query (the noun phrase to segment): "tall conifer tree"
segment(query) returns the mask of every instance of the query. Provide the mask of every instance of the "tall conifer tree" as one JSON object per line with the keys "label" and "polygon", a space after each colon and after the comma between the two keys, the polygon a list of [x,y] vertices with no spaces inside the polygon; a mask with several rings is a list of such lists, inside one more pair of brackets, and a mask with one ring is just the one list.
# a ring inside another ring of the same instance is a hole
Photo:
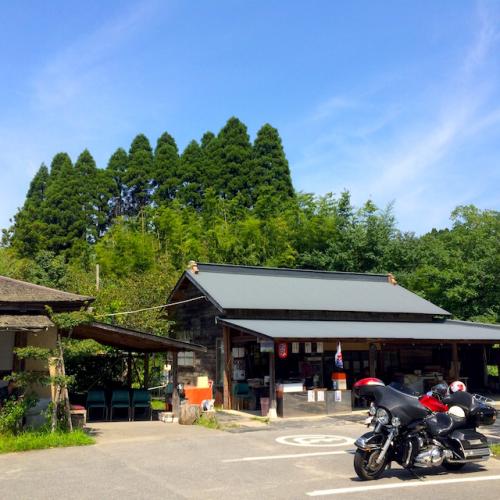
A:
{"label": "tall conifer tree", "polygon": [[204,151],[197,142],[193,140],[188,144],[181,157],[181,170],[182,174],[180,187],[178,195],[178,199],[182,204],[191,206],[197,209],[202,207],[204,191],[205,186],[202,184],[208,180],[205,176],[204,172],[207,166],[206,164]]}
{"label": "tall conifer tree", "polygon": [[128,166],[124,180],[128,188],[127,206],[126,212],[131,215],[136,215],[151,201],[153,166],[153,153],[149,141],[145,135],[139,134],[134,138],[129,151],[129,155]]}
{"label": "tall conifer tree", "polygon": [[76,241],[81,240],[84,236],[84,225],[82,221],[79,190],[80,184],[70,158],[66,153],[57,153],[53,159],[44,203],[41,211],[42,219],[46,225],[46,234],[45,249],[57,253],[70,249]]}
{"label": "tall conifer tree", "polygon": [[251,175],[252,161],[252,148],[246,126],[236,117],[231,117],[218,134],[212,154],[214,165],[213,179],[215,191],[224,198],[232,199],[238,194],[244,205],[251,205],[251,192],[250,188],[252,181]]}
{"label": "tall conifer tree", "polygon": [[174,139],[171,135],[166,132],[158,139],[154,154],[153,173],[153,184],[155,188],[154,199],[158,205],[174,200],[180,187],[181,179],[180,165],[178,148]]}
{"label": "tall conifer tree", "polygon": [[[266,123],[258,132],[253,147],[252,189],[253,203],[265,191],[269,192],[272,196],[284,200],[294,197],[294,192],[289,167],[282,144],[282,142],[277,129]],[[270,186],[271,189],[262,189]]]}
{"label": "tall conifer tree", "polygon": [[128,156],[126,151],[122,148],[118,148],[110,158],[107,167],[107,171],[113,180],[114,184],[113,196],[110,202],[111,204],[111,210],[114,217],[124,216],[127,197],[127,187],[125,183],[125,177],[127,173],[128,165]]}
{"label": "tall conifer tree", "polygon": [[41,218],[41,209],[45,200],[47,187],[49,179],[49,172],[46,166],[42,164],[32,180],[23,206],[14,217],[14,224],[11,230],[11,243],[18,253],[22,256],[33,256],[42,247],[45,228],[44,223]]}

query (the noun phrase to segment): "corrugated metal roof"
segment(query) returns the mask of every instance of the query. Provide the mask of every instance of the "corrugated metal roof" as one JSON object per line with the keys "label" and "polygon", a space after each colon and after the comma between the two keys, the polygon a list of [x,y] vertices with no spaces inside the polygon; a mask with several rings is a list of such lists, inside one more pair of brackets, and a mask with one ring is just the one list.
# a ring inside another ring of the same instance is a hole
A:
{"label": "corrugated metal roof", "polygon": [[381,312],[398,313],[416,313],[432,315],[449,315],[449,313],[400,286],[389,283],[386,275],[306,271],[296,270],[203,264],[198,264],[199,273],[186,272],[187,277],[224,309],[294,310],[321,311]]}
{"label": "corrugated metal roof", "polygon": [[11,331],[28,329],[29,330],[43,330],[54,326],[54,324],[47,316],[39,315],[4,315],[0,314],[0,330],[7,330]]}
{"label": "corrugated metal roof", "polygon": [[326,321],[234,320],[221,319],[220,322],[236,328],[277,339],[379,339],[409,339],[432,340],[456,340],[465,341],[469,340],[500,341],[500,326],[468,322],[447,320],[440,322],[419,323],[399,322],[367,322],[345,321]]}

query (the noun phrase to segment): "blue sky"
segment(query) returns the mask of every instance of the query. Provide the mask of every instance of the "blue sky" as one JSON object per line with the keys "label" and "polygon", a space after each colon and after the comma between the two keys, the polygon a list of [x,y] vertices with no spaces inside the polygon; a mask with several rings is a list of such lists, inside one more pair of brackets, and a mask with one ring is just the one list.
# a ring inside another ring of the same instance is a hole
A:
{"label": "blue sky", "polygon": [[0,10],[0,227],[4,227],[22,203],[31,178],[42,162],[49,163],[55,153],[66,150],[74,159],[87,147],[102,168],[117,146],[127,148],[135,135],[143,131],[153,143],[163,131],[169,131],[182,147],[208,130],[217,132],[233,114],[247,124],[252,138],[263,123],[268,122],[280,129],[296,189],[321,194],[349,189],[356,205],[371,197],[381,207],[394,200],[399,228],[420,233],[449,224],[449,214],[456,205],[473,203],[481,208],[500,209],[500,2],[458,1],[290,1],[152,1],[54,2],[3,2]]}

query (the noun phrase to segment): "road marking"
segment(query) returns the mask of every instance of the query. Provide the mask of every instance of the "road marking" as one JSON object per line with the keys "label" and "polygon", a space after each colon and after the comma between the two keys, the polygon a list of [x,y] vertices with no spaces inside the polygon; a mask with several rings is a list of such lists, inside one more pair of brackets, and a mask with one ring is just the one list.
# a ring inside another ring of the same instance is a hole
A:
{"label": "road marking", "polygon": [[471,482],[500,480],[500,475],[495,475],[493,476],[478,476],[463,478],[436,480],[431,480],[417,481],[398,483],[384,484],[372,486],[349,487],[324,490],[318,490],[305,493],[309,496],[323,496],[344,494],[353,493],[366,492],[378,490],[392,489],[414,487],[428,486]]}
{"label": "road marking", "polygon": [[324,434],[317,435],[301,435],[283,436],[276,438],[276,442],[283,444],[294,446],[311,447],[332,447],[352,445],[354,443],[353,439],[343,436]]}
{"label": "road marking", "polygon": [[355,451],[353,450],[344,450],[340,451],[317,452],[298,454],[289,454],[279,455],[246,457],[231,459],[225,459],[221,461],[224,463],[244,462],[251,461],[271,460],[284,459],[295,458],[310,457],[330,455],[351,454]]}

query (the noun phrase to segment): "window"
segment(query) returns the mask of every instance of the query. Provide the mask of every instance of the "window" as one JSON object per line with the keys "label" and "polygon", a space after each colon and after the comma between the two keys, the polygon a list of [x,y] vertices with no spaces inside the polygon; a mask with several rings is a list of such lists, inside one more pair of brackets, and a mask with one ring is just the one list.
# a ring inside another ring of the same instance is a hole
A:
{"label": "window", "polygon": [[187,367],[185,366],[193,367],[194,365],[194,352],[190,351],[184,351],[178,353],[178,366],[182,366]]}

